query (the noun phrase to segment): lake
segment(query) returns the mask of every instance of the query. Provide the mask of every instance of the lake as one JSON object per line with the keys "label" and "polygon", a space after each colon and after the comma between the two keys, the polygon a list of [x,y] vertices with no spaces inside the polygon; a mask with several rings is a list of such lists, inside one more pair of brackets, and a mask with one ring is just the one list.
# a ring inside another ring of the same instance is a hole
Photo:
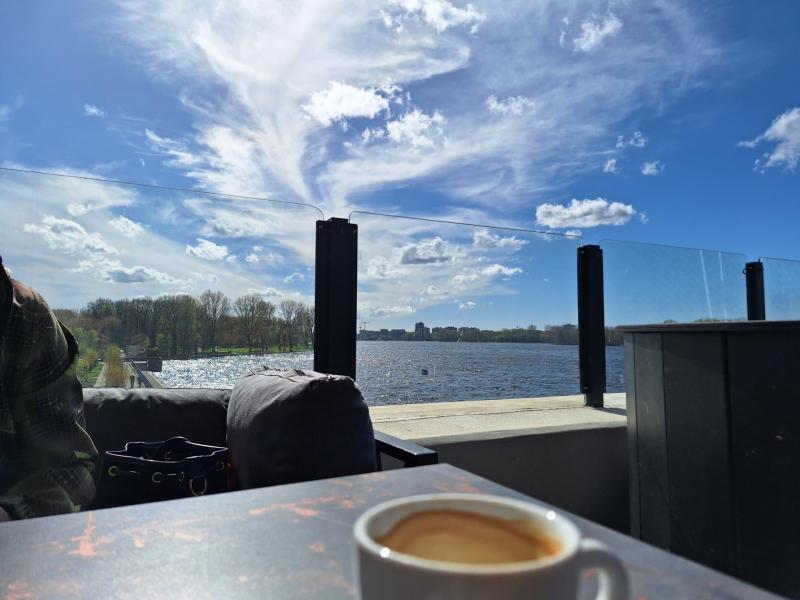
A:
{"label": "lake", "polygon": [[[420,342],[357,342],[357,380],[369,405],[387,405],[409,403],[570,395],[579,393],[578,347],[545,344]],[[312,369],[313,352],[256,356],[237,356],[181,360],[165,360],[159,377],[166,387],[192,387],[231,388],[239,377],[251,370],[265,366],[281,369]],[[609,392],[624,392],[623,347],[607,347],[607,386]]]}

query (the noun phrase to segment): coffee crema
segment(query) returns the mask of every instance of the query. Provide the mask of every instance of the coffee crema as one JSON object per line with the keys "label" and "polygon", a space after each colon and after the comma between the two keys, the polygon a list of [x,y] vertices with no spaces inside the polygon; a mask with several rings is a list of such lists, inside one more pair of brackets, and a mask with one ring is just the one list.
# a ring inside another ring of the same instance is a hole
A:
{"label": "coffee crema", "polygon": [[506,520],[466,511],[444,509],[417,512],[401,520],[386,534],[376,539],[377,543],[395,551],[431,560],[471,564],[496,564],[520,562],[540,559],[557,554],[560,550],[560,545],[537,530],[535,524],[526,519],[516,520]]}

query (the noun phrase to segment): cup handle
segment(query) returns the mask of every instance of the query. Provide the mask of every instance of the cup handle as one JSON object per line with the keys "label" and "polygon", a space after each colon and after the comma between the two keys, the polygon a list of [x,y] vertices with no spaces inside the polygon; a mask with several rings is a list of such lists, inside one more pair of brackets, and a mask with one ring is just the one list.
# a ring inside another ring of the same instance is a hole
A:
{"label": "cup handle", "polygon": [[599,582],[599,590],[595,600],[629,600],[630,596],[629,582],[627,572],[621,560],[609,550],[607,546],[597,540],[585,539],[581,541],[578,553],[580,562],[583,569],[597,569]]}

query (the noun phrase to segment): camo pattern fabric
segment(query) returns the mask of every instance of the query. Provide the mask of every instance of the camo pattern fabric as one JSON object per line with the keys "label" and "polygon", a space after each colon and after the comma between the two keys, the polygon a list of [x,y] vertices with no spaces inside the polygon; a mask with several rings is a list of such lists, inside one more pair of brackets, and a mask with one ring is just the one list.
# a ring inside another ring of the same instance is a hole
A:
{"label": "camo pattern fabric", "polygon": [[0,506],[14,519],[19,519],[79,511],[91,503],[95,493],[94,471],[98,452],[85,429],[82,388],[76,376],[78,345],[71,332],[59,322],[41,296],[29,287],[9,278],[0,260],[0,343]]}

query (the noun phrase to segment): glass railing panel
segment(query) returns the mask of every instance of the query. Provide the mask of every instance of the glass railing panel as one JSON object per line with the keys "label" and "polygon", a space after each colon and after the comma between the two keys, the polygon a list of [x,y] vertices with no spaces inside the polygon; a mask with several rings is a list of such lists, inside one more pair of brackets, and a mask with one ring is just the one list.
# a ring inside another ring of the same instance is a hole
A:
{"label": "glass railing panel", "polygon": [[604,240],[599,243],[603,251],[605,319],[607,330],[607,392],[624,392],[624,353],[619,345],[622,337],[614,328],[619,325],[676,322],[723,321],[745,320],[747,316],[744,268],[747,258],[741,254],[709,250],[610,240]]}
{"label": "glass railing panel", "polygon": [[771,258],[761,258],[764,270],[765,304],[765,312],[767,320],[800,320],[800,261]]}
{"label": "glass railing panel", "polygon": [[600,241],[604,256],[605,321],[608,326],[652,323],[745,320],[747,315],[745,279],[743,272],[747,257],[741,254],[708,250],[609,240]]}
{"label": "glass railing panel", "polygon": [[36,174],[2,169],[0,173],[0,200],[4,213],[3,259],[15,278],[33,287],[45,298],[78,339],[81,348],[80,377],[84,385],[191,387],[231,387],[241,374],[261,365],[304,369],[312,366],[315,222],[324,216],[316,207],[261,198],[248,198],[51,174]]}
{"label": "glass railing panel", "polygon": [[577,337],[576,251],[581,239],[563,235],[354,212],[350,219],[359,226],[359,251],[357,379],[370,405],[571,395],[579,393]]}

